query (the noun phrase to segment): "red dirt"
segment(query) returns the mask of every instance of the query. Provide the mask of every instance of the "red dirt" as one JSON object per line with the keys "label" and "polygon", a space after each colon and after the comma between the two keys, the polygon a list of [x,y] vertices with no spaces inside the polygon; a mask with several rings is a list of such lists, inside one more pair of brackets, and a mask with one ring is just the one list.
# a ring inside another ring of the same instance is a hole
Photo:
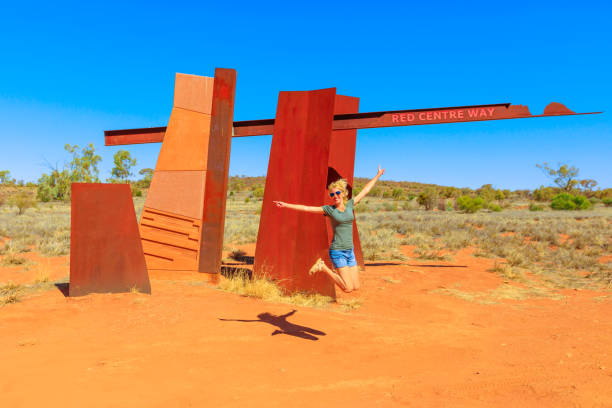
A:
{"label": "red dirt", "polygon": [[[152,295],[135,294],[93,295],[66,299],[59,290],[51,290],[24,298],[21,302],[0,307],[0,406],[13,407],[61,406],[66,407],[182,407],[224,406],[308,407],[334,405],[341,407],[403,406],[422,407],[521,407],[612,406],[612,322],[612,297],[609,292],[563,290],[564,299],[497,300],[495,304],[480,304],[432,291],[443,288],[482,293],[503,285],[502,278],[488,271],[494,260],[470,257],[471,250],[461,250],[451,262],[409,260],[402,266],[395,261],[369,262],[362,276],[363,289],[355,294],[339,294],[340,302],[358,298],[363,305],[347,314],[338,306],[323,310],[267,302],[226,293],[202,282],[198,274],[172,273],[151,274]],[[297,312],[285,320],[326,334],[274,333],[280,328],[265,322],[224,321],[219,319],[258,320],[257,314],[283,315],[297,308]],[[67,274],[67,256],[53,260],[64,268],[58,276]],[[0,282],[15,273],[10,267],[0,269]],[[439,265],[464,265],[468,267],[443,267]]]}

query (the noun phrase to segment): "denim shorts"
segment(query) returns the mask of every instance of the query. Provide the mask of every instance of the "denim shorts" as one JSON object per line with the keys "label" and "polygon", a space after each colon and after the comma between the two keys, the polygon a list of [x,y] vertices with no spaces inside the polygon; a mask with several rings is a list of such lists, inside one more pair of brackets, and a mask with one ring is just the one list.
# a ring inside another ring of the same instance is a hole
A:
{"label": "denim shorts", "polygon": [[340,268],[349,266],[356,266],[357,264],[355,256],[353,249],[343,250],[337,250],[329,249],[329,255],[333,264],[334,268]]}

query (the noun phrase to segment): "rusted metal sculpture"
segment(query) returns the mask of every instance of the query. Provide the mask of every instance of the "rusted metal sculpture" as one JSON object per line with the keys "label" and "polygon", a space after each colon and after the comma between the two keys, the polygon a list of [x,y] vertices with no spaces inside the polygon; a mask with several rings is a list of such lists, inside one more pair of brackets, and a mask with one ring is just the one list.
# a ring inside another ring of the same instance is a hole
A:
{"label": "rusted metal sculpture", "polygon": [[[603,112],[575,113],[559,102],[551,102],[545,109],[542,115],[532,115],[526,105],[513,105],[508,103],[451,107],[356,113],[352,114],[340,114],[334,115],[332,130],[340,130],[437,124],[445,123],[466,122],[496,120],[596,114]],[[163,142],[167,127],[153,127],[151,128],[143,128],[105,131],[105,146],[134,144]],[[273,135],[275,119],[264,119],[262,120],[234,121],[234,137],[239,137]]]}
{"label": "rusted metal sculpture", "polygon": [[[356,133],[357,129],[556,116],[579,115],[558,102],[549,104],[542,115],[532,115],[525,105],[498,104],[358,113],[358,98],[336,95],[335,89],[280,93],[276,119],[233,121],[233,137],[241,137],[273,134],[254,268],[256,274],[269,276],[276,279],[288,290],[307,290],[334,296],[333,284],[318,275],[311,277],[306,272],[317,258],[327,259],[328,235],[323,217],[317,218],[311,214],[274,210],[271,203],[274,199],[308,205],[321,205],[326,200],[325,189],[328,183],[340,177],[346,178],[352,189]],[[141,229],[149,268],[190,269],[205,272],[218,272],[223,232],[234,87],[232,82],[227,94],[216,90],[212,102],[211,137],[216,123],[222,127],[219,138],[207,138],[206,126],[186,126],[184,119],[171,118],[169,127],[163,127],[105,131],[105,145],[116,145],[164,142],[141,222]],[[209,89],[206,80],[177,84],[177,94],[189,96],[189,103],[201,104],[195,96],[198,90]],[[177,105],[175,96],[175,109],[195,111],[180,113],[185,117],[199,117],[206,114],[209,105],[203,104],[203,109]],[[354,223],[354,245],[358,263],[363,266],[359,236]],[[212,173],[212,168],[216,171],[210,180],[205,174]],[[204,119],[189,119],[200,124]],[[204,214],[200,219],[196,216],[201,210]],[[222,105],[216,105],[214,100],[223,101]],[[190,160],[180,158],[185,153]],[[215,106],[224,107],[215,112]],[[215,123],[216,112],[220,112]]]}
{"label": "rusted metal sculpture", "polygon": [[149,294],[151,290],[130,189],[128,184],[111,184],[73,183],[72,187],[71,204],[71,236],[69,296],[79,296],[91,293],[120,292],[127,292],[134,289]]}
{"label": "rusted metal sculpture", "polygon": [[140,222],[140,228],[146,262],[149,269],[187,270],[214,273],[219,270],[221,261],[225,208],[233,116],[236,71],[228,69],[217,69],[214,78],[180,74],[176,74],[174,104]]}
{"label": "rusted metal sculpture", "polygon": [[323,216],[293,211],[279,211],[272,202],[278,200],[312,206],[320,205],[325,200],[328,172],[328,164],[335,100],[335,88],[315,91],[281,92],[278,101],[275,126],[269,161],[255,256],[254,271],[256,275],[274,278],[288,291],[304,290],[335,296],[334,283],[322,275],[309,276],[307,272],[318,258],[328,259],[327,249],[329,245],[326,222]]}

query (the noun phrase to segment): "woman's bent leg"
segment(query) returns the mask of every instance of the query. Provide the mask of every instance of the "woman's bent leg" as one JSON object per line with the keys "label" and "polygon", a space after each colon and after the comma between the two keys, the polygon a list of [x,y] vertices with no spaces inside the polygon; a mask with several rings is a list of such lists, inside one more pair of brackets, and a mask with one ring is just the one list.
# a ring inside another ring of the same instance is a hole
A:
{"label": "woman's bent leg", "polygon": [[359,271],[359,267],[357,266],[346,267],[349,269],[348,275],[350,276],[350,280],[349,281],[352,286],[354,290],[358,290],[360,288]]}
{"label": "woman's bent leg", "polygon": [[352,279],[351,268],[353,267],[340,267],[342,268],[337,268],[338,273],[344,282],[345,286],[345,290],[343,287],[342,289],[346,292],[350,292],[354,290],[353,277]]}

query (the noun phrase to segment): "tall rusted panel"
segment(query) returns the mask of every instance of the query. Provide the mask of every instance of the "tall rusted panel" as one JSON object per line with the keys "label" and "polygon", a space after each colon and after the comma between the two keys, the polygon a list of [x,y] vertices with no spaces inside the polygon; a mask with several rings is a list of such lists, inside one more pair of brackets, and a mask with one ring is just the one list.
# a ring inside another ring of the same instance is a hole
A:
{"label": "tall rusted panel", "polygon": [[308,275],[308,270],[318,258],[328,259],[328,240],[325,220],[323,215],[276,208],[272,202],[277,200],[313,206],[321,206],[325,201],[329,153],[335,97],[335,88],[315,91],[280,92],[267,175],[265,191],[256,249],[254,268],[256,275],[266,275],[277,280],[280,285],[290,291],[307,291],[336,296],[333,282],[322,274]]}
{"label": "tall rusted panel", "polygon": [[[188,270],[215,273],[220,271],[214,266],[220,264],[224,219],[226,180],[228,169],[236,71],[228,69],[217,69],[215,78],[181,74],[176,74],[174,104],[140,222],[140,230],[148,269]],[[203,256],[212,258],[204,262]]]}
{"label": "tall rusted panel", "polygon": [[[345,130],[333,130],[330,145],[328,179],[328,184],[340,178],[346,179],[349,185],[349,189],[352,193],[353,183],[354,168],[356,145],[357,129],[349,129]],[[359,109],[359,98],[342,95],[336,95],[335,102],[334,115],[358,113]],[[365,269],[356,220],[353,223],[353,236],[354,250],[357,262],[361,269]],[[333,230],[328,220],[328,236],[330,243],[333,236]]]}
{"label": "tall rusted panel", "polygon": [[69,296],[78,296],[96,292],[100,293],[111,292],[126,292],[135,289],[148,294],[151,290],[130,189],[128,184],[113,184],[73,183],[71,199],[71,236]]}
{"label": "tall rusted panel", "polygon": [[216,69],[212,103],[212,117],[210,131],[210,139],[208,155],[207,171],[202,222],[203,238],[200,245],[199,272],[216,273],[220,272],[222,253],[227,190],[231,146],[236,77],[236,71],[231,69]]}

